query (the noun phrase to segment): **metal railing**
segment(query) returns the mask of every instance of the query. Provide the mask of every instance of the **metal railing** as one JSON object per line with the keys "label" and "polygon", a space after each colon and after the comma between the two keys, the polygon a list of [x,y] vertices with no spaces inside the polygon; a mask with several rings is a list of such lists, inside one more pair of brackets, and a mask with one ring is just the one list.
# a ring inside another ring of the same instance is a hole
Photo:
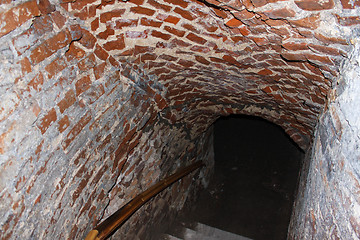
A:
{"label": "metal railing", "polygon": [[84,240],[100,240],[105,239],[113,234],[122,224],[142,206],[149,200],[178,180],[182,178],[200,167],[204,166],[204,162],[199,161],[181,169],[175,173],[152,186],[148,189],[138,195],[125,205],[113,214],[106,219],[92,230],[89,233]]}

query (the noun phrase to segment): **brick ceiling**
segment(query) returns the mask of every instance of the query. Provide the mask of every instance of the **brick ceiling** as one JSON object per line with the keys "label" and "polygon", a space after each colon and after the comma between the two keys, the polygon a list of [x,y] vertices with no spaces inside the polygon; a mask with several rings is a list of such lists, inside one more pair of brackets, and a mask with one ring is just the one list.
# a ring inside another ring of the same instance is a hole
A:
{"label": "brick ceiling", "polygon": [[[89,0],[85,1],[62,1],[63,14],[83,19],[83,24],[71,26],[70,31],[66,30],[63,34],[71,34],[72,39],[79,40],[70,45],[69,54],[81,54],[81,48],[92,49],[97,60],[106,61],[119,68],[123,76],[130,76],[129,67],[147,78],[151,84],[161,84],[165,90],[161,97],[165,101],[161,114],[172,123],[182,123],[190,127],[193,134],[203,131],[221,115],[236,114],[248,114],[260,116],[281,126],[300,147],[306,148],[309,143],[319,114],[324,106],[332,84],[336,81],[339,64],[349,50],[349,37],[360,22],[355,13],[359,1],[354,2],[330,0],[325,1],[309,0],[288,1],[266,0],[195,1],[179,0],[135,0],[125,1],[103,0]],[[64,21],[59,15],[58,22]]]}

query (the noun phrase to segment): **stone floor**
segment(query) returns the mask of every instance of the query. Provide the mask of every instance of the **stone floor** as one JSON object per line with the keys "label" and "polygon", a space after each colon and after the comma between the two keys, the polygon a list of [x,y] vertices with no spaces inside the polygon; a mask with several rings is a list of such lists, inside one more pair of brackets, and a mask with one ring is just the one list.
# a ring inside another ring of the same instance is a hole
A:
{"label": "stone floor", "polygon": [[198,203],[191,211],[184,215],[187,220],[196,221],[257,240],[279,240],[286,239],[288,225],[291,213],[298,176],[300,164],[303,154],[297,147],[279,127],[261,119],[249,117],[230,117],[219,120],[215,125],[215,155],[216,163],[214,176],[208,189],[201,193]]}

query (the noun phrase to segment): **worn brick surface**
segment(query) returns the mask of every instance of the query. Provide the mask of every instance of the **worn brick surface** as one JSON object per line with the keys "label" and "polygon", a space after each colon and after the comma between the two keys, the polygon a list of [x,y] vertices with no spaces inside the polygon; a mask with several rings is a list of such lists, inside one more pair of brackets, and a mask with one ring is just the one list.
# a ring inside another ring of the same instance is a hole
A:
{"label": "worn brick surface", "polygon": [[343,75],[329,101],[329,107],[321,114],[317,129],[315,133],[313,149],[308,152],[308,157],[302,173],[301,186],[302,191],[298,195],[290,227],[289,239],[359,239],[359,224],[360,214],[358,210],[360,204],[358,194],[360,186],[357,174],[359,153],[356,149],[360,140],[355,136],[359,134],[359,113],[352,110],[357,107],[360,101],[357,91],[359,87],[360,70],[359,66],[360,60],[360,46],[358,41],[349,61],[345,62],[341,71]]}
{"label": "worn brick surface", "polygon": [[[281,126],[302,149],[309,148],[321,111],[328,111],[327,100],[333,96],[331,87],[339,85],[339,67],[352,48],[359,29],[359,1],[333,0],[324,1],[296,0],[287,1],[265,0],[225,1],[221,0],[192,1],[186,0],[133,0],[129,1],[97,0],[11,1],[5,0],[1,2],[0,27],[0,217],[1,234],[6,239],[81,239],[100,219],[104,212],[106,216],[152,183],[175,170],[176,166],[184,165],[197,159],[208,159],[209,165],[195,179],[206,180],[211,172],[211,135],[210,125],[220,116],[232,114],[245,114],[263,117]],[[150,227],[149,222],[159,223],[183,206],[185,199],[191,197],[201,184],[196,180],[189,189],[186,183],[175,185],[136,214],[118,234],[123,238],[133,239],[145,236]],[[317,223],[319,214],[314,209],[303,218],[306,224]],[[359,234],[357,216],[351,215],[348,224],[352,226],[354,234]],[[342,121],[334,123],[336,132],[342,127]]]}

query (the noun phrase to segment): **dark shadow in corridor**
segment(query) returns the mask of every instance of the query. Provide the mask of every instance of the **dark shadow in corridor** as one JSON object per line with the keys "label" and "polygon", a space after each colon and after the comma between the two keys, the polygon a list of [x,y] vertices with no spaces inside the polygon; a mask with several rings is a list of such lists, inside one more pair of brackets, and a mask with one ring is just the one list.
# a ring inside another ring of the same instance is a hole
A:
{"label": "dark shadow in corridor", "polygon": [[300,164],[303,154],[284,132],[280,127],[259,118],[243,116],[222,118],[215,123],[215,174],[208,188],[200,196],[197,206],[190,214],[192,219],[212,226],[257,240],[281,240],[286,238],[299,172]]}

